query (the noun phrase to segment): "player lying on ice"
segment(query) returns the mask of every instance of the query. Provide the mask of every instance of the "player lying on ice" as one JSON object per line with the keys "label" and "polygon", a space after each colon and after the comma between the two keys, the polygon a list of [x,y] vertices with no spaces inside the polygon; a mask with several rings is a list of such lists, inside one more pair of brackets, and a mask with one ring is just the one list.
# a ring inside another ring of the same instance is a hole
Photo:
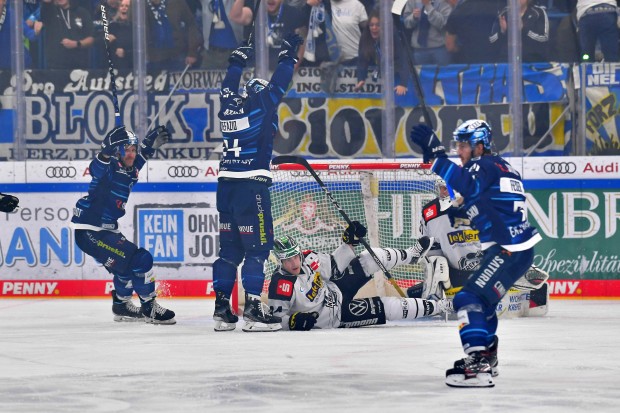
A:
{"label": "player lying on ice", "polygon": [[[294,239],[288,235],[275,239],[273,251],[280,264],[272,276],[269,288],[268,303],[274,314],[281,317],[283,329],[292,330],[309,330],[313,328],[349,328],[384,324],[388,321],[422,318],[453,311],[449,300],[425,300],[414,298],[376,297],[353,299],[359,291],[380,268],[367,251],[356,255],[353,247],[359,244],[359,239],[366,235],[366,228],[355,220],[343,233],[343,244],[330,254],[308,250],[304,252]],[[409,264],[420,256],[420,251],[412,248],[402,250],[390,248],[372,248],[387,270],[399,265]]]}

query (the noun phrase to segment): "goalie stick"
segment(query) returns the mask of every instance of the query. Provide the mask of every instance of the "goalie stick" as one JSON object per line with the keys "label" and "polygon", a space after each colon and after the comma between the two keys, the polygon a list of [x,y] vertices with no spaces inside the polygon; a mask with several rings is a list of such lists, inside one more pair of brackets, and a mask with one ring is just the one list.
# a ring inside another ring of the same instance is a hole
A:
{"label": "goalie stick", "polygon": [[106,52],[108,60],[108,64],[109,72],[111,80],[111,90],[113,97],[113,102],[115,113],[115,125],[120,127],[121,121],[120,112],[115,81],[114,66],[112,60],[109,43],[109,33],[108,18],[105,6],[102,3],[101,8],[104,38],[104,43],[106,48]]}
{"label": "goalie stick", "polygon": [[[272,164],[276,165],[288,163],[298,164],[304,167],[312,176],[324,192],[327,197],[336,208],[348,225],[352,225],[352,221],[346,212],[345,212],[324,183],[308,162],[303,157],[285,155],[275,157],[272,161]],[[401,297],[406,297],[404,291],[400,288],[395,280],[375,253],[364,237],[360,237],[360,242],[365,248],[384,274],[390,283],[395,289]]]}

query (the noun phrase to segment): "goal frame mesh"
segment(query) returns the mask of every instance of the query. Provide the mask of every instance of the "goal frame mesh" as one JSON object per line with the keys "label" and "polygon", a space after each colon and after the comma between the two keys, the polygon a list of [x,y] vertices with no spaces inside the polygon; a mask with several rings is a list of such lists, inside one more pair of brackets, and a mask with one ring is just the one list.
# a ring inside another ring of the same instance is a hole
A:
{"label": "goal frame mesh", "polygon": [[[352,220],[362,222],[368,229],[367,240],[371,247],[388,247],[402,249],[412,246],[420,236],[420,221],[422,214],[422,206],[437,196],[435,190],[436,175],[431,172],[430,165],[419,162],[373,162],[347,161],[309,161],[311,167],[319,176],[340,206]],[[347,225],[337,208],[329,199],[323,190],[307,170],[300,164],[286,163],[272,166],[273,182],[270,189],[274,230],[274,236],[291,235],[298,241],[303,249],[311,249],[319,252],[330,253],[340,245],[342,232]],[[404,265],[389,271],[401,289],[405,290],[422,279],[423,269],[418,265]],[[398,296],[397,292],[387,281],[380,271],[359,293],[357,297],[376,296]],[[278,263],[272,253],[265,264],[265,285],[262,292],[266,295],[271,275]],[[364,250],[362,246],[356,248],[357,254]]]}

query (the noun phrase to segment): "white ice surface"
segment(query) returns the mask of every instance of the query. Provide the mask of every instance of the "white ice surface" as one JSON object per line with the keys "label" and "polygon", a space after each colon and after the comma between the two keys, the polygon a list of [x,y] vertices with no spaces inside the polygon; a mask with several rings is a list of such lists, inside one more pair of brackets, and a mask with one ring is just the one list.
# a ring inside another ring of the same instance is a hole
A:
{"label": "white ice surface", "polygon": [[324,412],[422,412],[426,413],[503,412],[620,412],[620,301],[552,301],[549,315],[543,318],[525,318],[500,321],[500,374],[493,389],[453,389],[444,385],[444,370],[462,355],[455,321],[423,321],[349,330],[319,330],[305,332],[243,333],[239,324],[234,332],[213,332],[213,300],[163,299],[161,303],[177,312],[177,325],[157,326],[140,323],[113,323],[110,300],[96,299],[0,299],[0,412]]}

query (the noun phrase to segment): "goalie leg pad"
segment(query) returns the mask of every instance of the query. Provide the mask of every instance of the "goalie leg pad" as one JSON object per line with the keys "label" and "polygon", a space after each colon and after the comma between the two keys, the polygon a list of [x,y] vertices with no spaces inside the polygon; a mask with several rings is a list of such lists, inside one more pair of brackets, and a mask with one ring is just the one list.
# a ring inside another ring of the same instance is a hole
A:
{"label": "goalie leg pad", "polygon": [[444,295],[444,290],[451,288],[451,286],[448,263],[446,258],[442,256],[433,256],[429,257],[425,257],[420,261],[425,263],[425,279],[423,284],[422,299],[437,298],[442,298]]}

